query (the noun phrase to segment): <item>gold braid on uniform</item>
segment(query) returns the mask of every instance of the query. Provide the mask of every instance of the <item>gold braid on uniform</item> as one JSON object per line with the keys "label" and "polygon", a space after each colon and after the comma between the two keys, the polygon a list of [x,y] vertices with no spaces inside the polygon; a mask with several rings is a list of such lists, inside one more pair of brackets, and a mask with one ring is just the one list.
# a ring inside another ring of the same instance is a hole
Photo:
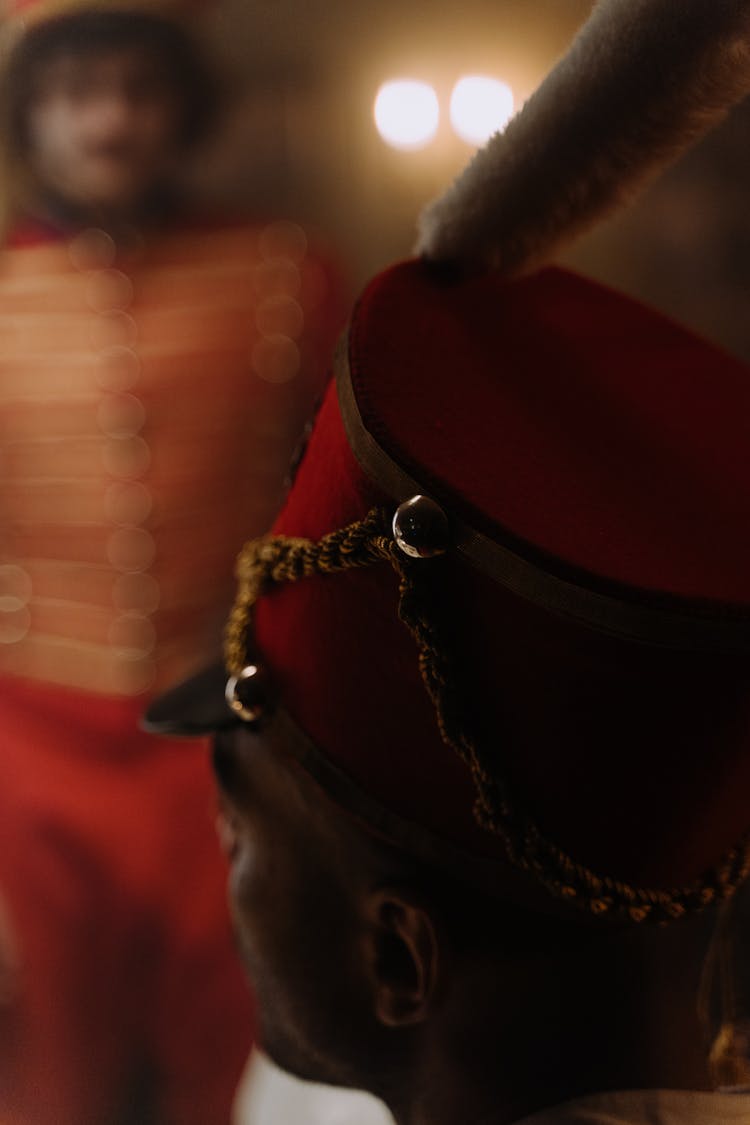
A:
{"label": "gold braid on uniform", "polygon": [[435,709],[441,739],[467,764],[477,789],[474,816],[483,829],[502,837],[510,860],[545,886],[555,896],[578,905],[593,914],[626,921],[664,923],[701,910],[715,902],[727,900],[750,873],[750,836],[726,855],[721,863],[689,886],[670,890],[643,889],[596,873],[576,861],[541,834],[537,826],[514,805],[506,783],[490,767],[464,725],[451,652],[441,627],[436,601],[425,578],[432,560],[408,558],[395,543],[385,510],[375,508],[362,520],[317,540],[269,536],[248,542],[237,560],[238,593],[225,632],[225,658],[229,674],[238,676],[247,661],[247,639],[252,629],[253,608],[257,599],[273,585],[388,562],[399,576],[398,614],[415,639],[422,680]]}

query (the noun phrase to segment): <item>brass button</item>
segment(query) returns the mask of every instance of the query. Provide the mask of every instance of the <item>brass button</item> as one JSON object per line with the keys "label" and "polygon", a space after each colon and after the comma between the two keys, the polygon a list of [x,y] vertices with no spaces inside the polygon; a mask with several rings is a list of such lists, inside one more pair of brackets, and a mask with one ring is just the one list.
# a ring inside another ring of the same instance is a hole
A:
{"label": "brass button", "polygon": [[149,469],[151,456],[148,444],[139,436],[124,438],[113,438],[108,440],[102,451],[102,457],[104,468],[111,476],[126,479],[134,479],[143,475]]}
{"label": "brass button", "polygon": [[127,312],[117,310],[104,313],[94,318],[91,330],[91,343],[94,350],[100,352],[113,348],[133,348],[138,338],[138,332],[136,322]]}
{"label": "brass button", "polygon": [[138,613],[144,615],[152,614],[158,609],[161,597],[161,592],[159,584],[153,576],[147,573],[137,572],[121,573],[115,580],[112,590],[112,599],[114,607],[123,614],[130,613]]}
{"label": "brass button", "polygon": [[113,532],[109,537],[107,543],[107,559],[116,570],[127,573],[146,571],[153,562],[156,552],[155,542],[150,533],[141,528],[122,528]]}
{"label": "brass button", "polygon": [[130,391],[138,381],[141,371],[141,362],[137,353],[133,348],[120,344],[117,344],[100,349],[97,358],[97,381],[101,387],[114,393]]}
{"label": "brass button", "polygon": [[262,338],[255,346],[252,353],[252,367],[256,375],[267,382],[275,384],[287,383],[299,373],[301,359],[299,349],[294,340],[282,334]]}
{"label": "brass button", "polygon": [[401,551],[408,556],[414,558],[428,558],[444,554],[449,544],[449,527],[447,518],[441,507],[429,498],[418,494],[399,506],[394,516],[392,525],[394,538]]}
{"label": "brass button", "polygon": [[107,488],[104,497],[104,506],[105,518],[115,525],[124,526],[136,526],[143,523],[150,516],[153,505],[153,498],[148,488],[143,484],[137,481],[120,481],[112,484]]}
{"label": "brass button", "polygon": [[299,268],[290,258],[282,257],[264,262],[258,266],[255,272],[256,289],[260,298],[265,298],[283,295],[297,298],[301,288],[301,276]]}
{"label": "brass button", "polygon": [[87,297],[89,305],[95,312],[102,313],[123,312],[129,308],[133,300],[133,286],[129,277],[121,271],[113,269],[97,270],[90,275],[87,288]]}
{"label": "brass button", "polygon": [[115,242],[109,234],[103,230],[96,228],[90,228],[73,237],[68,244],[68,253],[73,267],[81,272],[111,268],[115,262],[117,251]]}
{"label": "brass button", "polygon": [[269,695],[267,679],[263,669],[258,665],[252,664],[244,667],[239,674],[228,679],[225,690],[226,701],[231,710],[246,723],[257,723],[268,714],[269,706]]}
{"label": "brass button", "polygon": [[146,414],[143,404],[138,398],[131,394],[125,393],[110,393],[103,396],[97,412],[97,419],[100,430],[109,437],[118,438],[132,437],[138,434],[145,422]]}
{"label": "brass button", "polygon": [[256,312],[256,324],[262,336],[271,336],[280,334],[296,339],[301,334],[304,324],[304,316],[302,308],[299,303],[290,296],[278,295],[261,301]]}

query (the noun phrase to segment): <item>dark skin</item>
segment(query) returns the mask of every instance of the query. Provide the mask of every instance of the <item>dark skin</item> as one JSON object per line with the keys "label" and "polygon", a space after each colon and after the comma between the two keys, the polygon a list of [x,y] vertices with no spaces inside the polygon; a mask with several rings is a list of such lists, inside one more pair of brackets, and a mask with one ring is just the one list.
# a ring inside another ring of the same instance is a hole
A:
{"label": "dark skin", "polygon": [[334,806],[269,733],[261,737],[242,730],[217,737],[214,758],[221,796],[221,836],[231,864],[230,898],[241,954],[258,996],[263,1046],[279,1065],[303,1078],[368,1089],[386,1102],[400,1125],[507,1125],[531,1113],[575,1097],[604,1090],[647,1088],[709,1088],[704,1042],[694,1003],[712,919],[705,918],[670,927],[611,930],[600,923],[534,918],[501,901],[486,906],[457,882],[455,895],[435,890],[452,879],[433,878],[396,849],[381,843]]}

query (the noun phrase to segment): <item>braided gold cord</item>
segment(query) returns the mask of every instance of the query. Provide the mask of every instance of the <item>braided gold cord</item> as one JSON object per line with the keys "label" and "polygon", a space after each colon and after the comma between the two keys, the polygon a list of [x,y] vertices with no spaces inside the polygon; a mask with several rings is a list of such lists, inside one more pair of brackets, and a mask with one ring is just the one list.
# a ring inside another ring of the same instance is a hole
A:
{"label": "braided gold cord", "polygon": [[385,513],[374,508],[364,520],[332,533],[317,542],[299,538],[267,537],[249,541],[238,556],[235,571],[238,582],[237,595],[226,626],[224,652],[227,670],[237,676],[246,662],[246,639],[252,624],[253,608],[260,595],[274,584],[294,581],[317,574],[331,574],[358,567],[366,567],[378,561],[391,560],[398,550],[392,540],[383,531],[386,521]]}
{"label": "braided gold cord", "polygon": [[399,576],[398,615],[415,640],[422,680],[434,707],[441,739],[466,763],[478,792],[473,814],[482,828],[502,838],[510,861],[531,875],[557,897],[575,903],[594,914],[639,923],[646,921],[664,923],[704,909],[712,903],[728,899],[750,874],[750,834],[713,869],[687,887],[664,890],[637,887],[591,871],[544,837],[532,821],[515,808],[506,783],[487,765],[464,723],[460,695],[451,657],[451,646],[442,632],[436,598],[430,597],[428,580],[430,560],[407,558],[396,545],[389,531],[387,514],[381,509],[373,509],[365,519],[315,541],[283,537],[268,537],[248,542],[237,560],[238,593],[225,632],[225,659],[229,674],[238,675],[247,661],[247,641],[252,629],[253,608],[259,597],[274,585],[317,575],[329,575],[388,561]]}

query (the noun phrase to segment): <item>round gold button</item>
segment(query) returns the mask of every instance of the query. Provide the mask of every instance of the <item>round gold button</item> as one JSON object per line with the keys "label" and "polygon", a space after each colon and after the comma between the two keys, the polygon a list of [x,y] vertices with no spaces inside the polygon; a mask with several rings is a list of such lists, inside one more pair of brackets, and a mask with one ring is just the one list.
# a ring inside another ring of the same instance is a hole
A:
{"label": "round gold button", "polygon": [[156,547],[153,537],[145,530],[141,528],[123,528],[115,531],[110,535],[107,544],[107,556],[110,563],[115,569],[124,572],[138,572],[146,570],[153,562],[156,552]]}
{"label": "round gold button", "polygon": [[104,396],[101,401],[97,413],[97,419],[100,430],[109,437],[118,438],[132,437],[138,434],[145,422],[146,415],[143,403],[132,394],[122,393],[111,393]]}
{"label": "round gold button", "polygon": [[304,314],[301,306],[294,298],[284,295],[279,295],[262,300],[256,309],[256,324],[260,333],[265,336],[282,335],[295,339],[301,334],[304,323]]}
{"label": "round gold button", "polygon": [[300,368],[300,353],[295,341],[284,335],[276,335],[263,338],[255,345],[252,355],[252,367],[255,373],[266,382],[277,384],[286,383],[296,376]]}
{"label": "round gold button", "polygon": [[442,508],[430,498],[420,494],[414,496],[400,505],[394,514],[392,526],[395,541],[400,550],[410,558],[431,558],[445,553],[450,543],[450,532],[448,520]]}
{"label": "round gold button", "polygon": [[126,311],[132,303],[133,297],[133,286],[129,277],[121,271],[113,269],[98,270],[91,274],[87,288],[87,297],[89,305],[95,312],[107,314],[108,313]]}
{"label": "round gold button", "polygon": [[130,315],[123,311],[110,311],[94,318],[91,330],[91,343],[94,350],[98,352],[115,347],[132,349],[137,342],[138,332],[136,323]]}
{"label": "round gold button", "polygon": [[111,476],[126,479],[134,479],[143,475],[149,468],[151,455],[149,447],[143,438],[136,436],[125,438],[113,438],[108,440],[102,451],[102,459],[104,468]]}
{"label": "round gold button", "polygon": [[114,524],[122,526],[136,526],[145,522],[151,514],[153,503],[153,498],[148,488],[140,482],[134,481],[123,481],[114,483],[107,488],[104,499],[105,518]]}
{"label": "round gold button", "polygon": [[133,348],[122,345],[115,345],[101,349],[97,357],[97,381],[102,388],[115,392],[126,392],[136,385],[141,373],[141,362],[137,353]]}
{"label": "round gold button", "polygon": [[255,280],[257,292],[261,298],[265,298],[282,295],[293,297],[297,297],[301,288],[301,277],[299,268],[290,258],[282,257],[264,262],[257,267],[255,273]]}
{"label": "round gold button", "polygon": [[139,613],[143,615],[149,615],[156,611],[160,603],[161,592],[158,582],[152,575],[145,573],[123,573],[117,577],[114,583],[112,595],[114,607],[123,613]]}

